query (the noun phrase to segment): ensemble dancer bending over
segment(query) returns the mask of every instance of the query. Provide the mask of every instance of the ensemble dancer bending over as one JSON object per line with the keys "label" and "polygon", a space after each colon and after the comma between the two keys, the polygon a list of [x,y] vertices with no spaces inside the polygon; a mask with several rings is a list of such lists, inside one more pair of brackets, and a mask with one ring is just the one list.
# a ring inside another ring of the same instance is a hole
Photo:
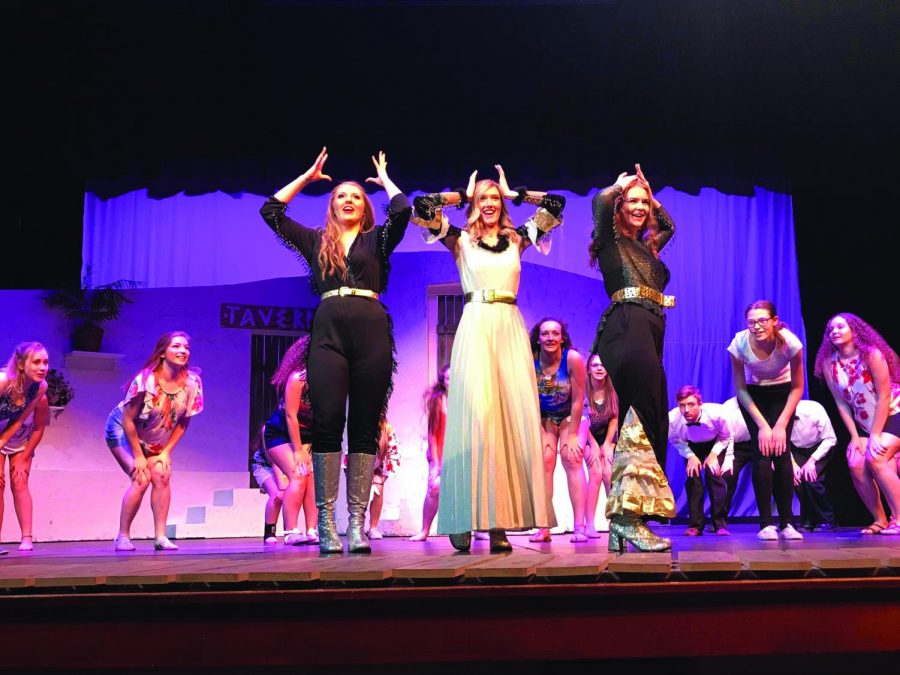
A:
{"label": "ensemble dancer bending over", "polygon": [[642,551],[663,551],[671,548],[670,540],[657,536],[643,523],[642,516],[675,517],[674,498],[664,472],[668,432],[668,413],[666,379],[662,361],[665,320],[662,308],[674,306],[674,297],[662,295],[670,277],[669,271],[658,255],[673,235],[675,226],[670,216],[653,195],[640,166],[636,164],[636,176],[621,174],[615,184],[599,192],[593,199],[594,230],[589,251],[591,264],[599,268],[611,303],[600,319],[592,352],[599,354],[608,371],[619,400],[619,435],[615,450],[606,514],[610,518],[609,551],[624,551],[626,540]]}
{"label": "ensemble dancer bending over", "polygon": [[607,371],[598,355],[592,353],[587,362],[587,392],[584,413],[579,430],[579,445],[583,450],[584,459],[588,472],[588,477],[585,502],[585,532],[588,538],[598,538],[602,535],[595,529],[595,521],[601,483],[605,488],[608,497],[611,489],[611,472],[618,426],[618,416],[619,412],[618,399]]}
{"label": "ensemble dancer bending over", "polygon": [[341,444],[346,421],[348,441],[347,503],[349,516],[347,535],[349,552],[371,552],[364,527],[378,444],[379,423],[385,414],[394,371],[392,330],[387,310],[378,300],[388,281],[389,257],[404,235],[411,211],[407,199],[389,178],[384,152],[372,158],[378,177],[366,179],[384,188],[390,198],[387,223],[376,227],[373,207],[361,184],[343,181],[332,190],[323,229],[310,229],[286,217],[287,204],[306,186],[314,181],[332,179],[322,172],[327,155],[324,147],[311,168],[267,200],[261,210],[262,217],[287,247],[301,256],[310,269],[310,283],[322,300],[313,319],[308,360],[308,381],[313,414],[313,466],[320,552],[337,554],[343,550],[335,522],[335,507],[341,474]]}
{"label": "ensemble dancer bending over", "polygon": [[191,351],[189,336],[183,331],[166,332],[159,338],[150,356],[131,382],[124,399],[109,415],[105,429],[106,442],[117,462],[130,479],[130,484],[123,498],[120,515],[119,531],[114,543],[116,551],[131,551],[135,549],[130,537],[131,526],[148,487],[152,486],[151,499],[155,536],[154,547],[158,550],[174,550],[178,547],[166,537],[166,521],[171,499],[170,484],[172,451],[187,429],[191,418],[203,410],[202,384],[199,375],[188,368]]}
{"label": "ensemble dancer bending over", "polygon": [[669,412],[669,439],[686,462],[686,475],[685,488],[689,511],[689,525],[684,536],[702,536],[705,527],[704,510],[704,496],[708,491],[712,529],[716,535],[726,536],[731,533],[726,529],[728,512],[728,485],[724,470],[733,462],[733,443],[728,418],[722,405],[704,402],[700,390],[692,385],[683,385],[675,395],[678,406]]}
{"label": "ensemble dancer bending over", "polygon": [[[753,460],[752,481],[760,518],[760,530],[757,536],[762,540],[798,540],[804,537],[794,528],[792,511],[793,477],[790,446],[796,406],[802,397],[804,382],[803,347],[799,339],[780,323],[773,302],[758,300],[750,304],[745,312],[747,328],[736,334],[728,348],[731,358],[735,390],[740,407],[755,453]],[[772,513],[773,490],[778,511],[778,530]],[[737,474],[733,472],[730,480],[737,481]],[[733,494],[735,485],[728,491]]]}
{"label": "ensemble dancer bending over", "polygon": [[442,459],[447,417],[447,398],[450,368],[449,364],[441,368],[437,381],[426,393],[425,400],[427,435],[427,449],[428,475],[425,499],[423,505],[423,522],[421,531],[408,539],[412,541],[425,541],[429,535],[438,508]]}
{"label": "ensemble dancer bending over", "polygon": [[9,457],[10,482],[14,505],[21,532],[19,551],[33,551],[32,520],[32,498],[28,486],[28,482],[35,449],[40,442],[49,417],[49,406],[45,393],[47,389],[46,377],[49,369],[48,353],[40,342],[23,342],[17,345],[5,368],[0,369],[0,527],[4,516],[4,497],[6,477],[5,457]]}
{"label": "ensemble dancer bending over", "polygon": [[[851,437],[847,452],[847,460],[856,490],[874,518],[873,523],[862,530],[862,534],[900,534],[900,526],[896,521],[900,508],[900,481],[896,469],[896,457],[900,444],[900,362],[896,353],[873,327],[854,314],[842,313],[833,317],[827,324],[823,341],[817,353],[814,374],[825,380],[837,405],[839,413]],[[884,494],[891,512],[892,521],[888,521],[880,500],[879,488]]]}
{"label": "ensemble dancer bending over", "polygon": [[[451,354],[449,400],[438,517],[438,532],[449,534],[451,543],[457,550],[469,551],[472,531],[488,531],[492,553],[512,550],[504,530],[555,526],[555,517],[546,488],[542,463],[539,404],[527,329],[515,303],[521,269],[520,254],[529,246],[540,241],[561,222],[564,199],[559,196],[508,187],[502,167],[496,166],[500,179],[475,182],[476,172],[471,175],[467,190],[416,197],[416,222],[432,229],[433,241],[440,240],[454,255],[466,301]],[[507,213],[506,198],[539,206],[533,217],[516,230]],[[467,229],[451,228],[442,207],[467,202]]]}
{"label": "ensemble dancer bending over", "polygon": [[833,506],[827,492],[825,481],[825,474],[829,461],[829,451],[833,448],[837,441],[833,427],[826,411],[820,403],[810,400],[800,400],[797,405],[791,439],[792,465],[795,491],[799,501],[801,526],[809,531],[833,531],[837,526]]}
{"label": "ensemble dancer bending over", "polygon": [[[312,478],[313,474],[311,452],[313,416],[307,379],[307,354],[310,337],[304,336],[295,342],[285,353],[271,381],[280,395],[278,407],[264,424],[264,452],[289,480],[283,496],[284,543],[290,545],[318,543],[316,528],[317,513]],[[276,523],[274,518],[266,523],[266,538],[274,537]],[[304,510],[305,528],[301,531],[298,526],[300,508]]]}
{"label": "ensemble dancer bending over", "polygon": [[[252,456],[251,473],[259,486],[267,494],[267,501],[264,510],[264,532],[263,536],[264,544],[269,545],[277,544],[276,528],[278,515],[282,514],[283,524],[284,520],[282,507],[284,499],[284,494],[289,484],[289,479],[278,467],[267,453],[263,439],[263,429],[262,427],[250,447],[254,451]],[[284,530],[288,529],[285,522]]]}
{"label": "ensemble dancer bending over", "polygon": [[[538,322],[531,330],[530,339],[534,362],[541,416],[544,466],[548,499],[553,499],[553,476],[556,466],[557,453],[561,456],[567,479],[568,489],[574,516],[572,542],[580,543],[588,540],[585,530],[585,502],[586,484],[583,466],[583,453],[578,441],[578,430],[583,409],[585,381],[585,363],[578,351],[573,349],[567,328],[561,320],[549,317]],[[551,542],[551,536],[549,528],[541,528],[529,538],[531,542]]]}

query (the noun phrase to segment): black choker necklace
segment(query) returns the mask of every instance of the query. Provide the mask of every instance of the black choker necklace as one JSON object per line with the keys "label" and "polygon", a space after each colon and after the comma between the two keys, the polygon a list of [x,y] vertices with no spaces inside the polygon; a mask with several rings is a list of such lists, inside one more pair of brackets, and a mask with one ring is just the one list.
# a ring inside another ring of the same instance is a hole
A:
{"label": "black choker necklace", "polygon": [[478,240],[478,246],[486,250],[497,253],[501,253],[507,249],[509,245],[509,237],[503,233],[499,233],[496,244],[491,245],[487,244],[482,240]]}

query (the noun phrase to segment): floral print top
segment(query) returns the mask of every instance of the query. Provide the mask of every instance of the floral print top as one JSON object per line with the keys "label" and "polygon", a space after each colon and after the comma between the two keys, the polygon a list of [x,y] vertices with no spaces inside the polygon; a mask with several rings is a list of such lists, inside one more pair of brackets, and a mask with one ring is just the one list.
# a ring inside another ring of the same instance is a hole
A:
{"label": "floral print top", "polygon": [[[865,361],[858,356],[850,359],[841,359],[838,354],[834,353],[832,358],[831,369],[833,380],[844,401],[849,405],[853,412],[855,419],[865,432],[870,432],[876,406],[876,396],[874,379]],[[891,383],[891,391],[888,415],[894,415],[900,413],[900,383]]]}
{"label": "floral print top", "polygon": [[204,404],[201,378],[194,372],[189,370],[184,386],[176,391],[168,393],[159,388],[155,375],[151,372],[141,371],[134,379],[129,387],[124,400],[118,406],[123,409],[127,403],[143,393],[143,405],[135,421],[138,438],[145,450],[151,454],[159,454],[169,439],[173,430],[179,421],[193,416],[201,412]]}

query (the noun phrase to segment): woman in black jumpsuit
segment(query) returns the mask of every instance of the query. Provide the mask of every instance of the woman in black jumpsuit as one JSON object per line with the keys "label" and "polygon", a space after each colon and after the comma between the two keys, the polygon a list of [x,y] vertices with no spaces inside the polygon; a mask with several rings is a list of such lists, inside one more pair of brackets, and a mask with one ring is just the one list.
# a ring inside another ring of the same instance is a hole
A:
{"label": "woman in black jumpsuit", "polygon": [[299,224],[284,215],[289,201],[305,186],[315,181],[332,179],[321,172],[327,156],[325,147],[312,167],[265,202],[260,214],[288,248],[300,254],[310,269],[310,281],[322,300],[313,320],[308,360],[308,382],[313,412],[313,468],[321,553],[341,552],[343,548],[336,529],[334,504],[338,493],[341,463],[341,443],[346,420],[348,441],[347,499],[349,517],[347,535],[350,552],[370,552],[369,544],[363,527],[372,481],[380,420],[384,415],[392,386],[393,340],[390,319],[378,298],[386,287],[390,254],[403,238],[411,211],[408,200],[387,176],[385,153],[373,159],[378,177],[366,179],[383,187],[390,197],[387,223],[376,228],[372,204],[359,184],[344,181],[332,190],[325,228],[314,230]]}

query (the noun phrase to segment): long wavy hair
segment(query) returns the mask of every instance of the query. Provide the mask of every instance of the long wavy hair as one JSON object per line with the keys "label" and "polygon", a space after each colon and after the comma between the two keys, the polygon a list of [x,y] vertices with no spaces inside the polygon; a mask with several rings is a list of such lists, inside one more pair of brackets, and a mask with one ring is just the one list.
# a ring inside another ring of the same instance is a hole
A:
{"label": "long wavy hair", "polygon": [[520,238],[510,218],[505,198],[502,197],[502,192],[498,183],[492,180],[486,179],[477,182],[472,197],[469,201],[466,211],[467,229],[470,238],[473,243],[477,243],[483,238],[486,229],[482,220],[480,208],[478,204],[481,196],[489,189],[496,188],[501,196],[500,205],[501,211],[499,221],[500,233],[506,235],[512,244],[519,246]]}
{"label": "long wavy hair", "polygon": [[3,369],[7,378],[6,390],[0,392],[8,394],[13,401],[20,405],[25,398],[25,383],[24,366],[34,353],[41,351],[47,351],[42,343],[34,341],[27,341],[17,344],[6,365]]}
{"label": "long wavy hair", "polygon": [[[159,369],[162,364],[166,352],[173,339],[177,337],[183,337],[186,341],[190,350],[191,338],[187,333],[182,331],[170,331],[162,334],[158,339],[150,355],[140,369],[137,374],[149,374],[154,372]],[[189,355],[188,360],[178,376],[178,380],[187,374],[190,357]],[[125,384],[126,388],[130,382]]]}
{"label": "long wavy hair", "polygon": [[[608,372],[608,370],[606,376],[598,389],[590,372],[590,365],[591,359],[596,358],[602,362],[599,355],[595,353],[590,355],[587,361],[587,381],[586,386],[588,402],[590,409],[599,414],[602,419],[613,419],[618,417],[619,411],[618,399]],[[603,393],[604,402],[601,407],[594,401],[597,390]]]}
{"label": "long wavy hair", "polygon": [[[771,319],[776,319],[778,315],[774,303],[768,300],[763,299],[754,301],[748,305],[744,312],[745,320],[750,311],[755,310],[763,310],[768,312]],[[774,335],[778,345],[782,345],[786,342],[780,331],[788,326],[778,318],[774,323]]]}
{"label": "long wavy hair", "polygon": [[[650,187],[636,178],[625,186],[621,195],[616,198],[614,206],[613,225],[618,236],[622,237],[626,236],[625,216],[622,211],[626,196],[630,190],[636,187],[643,188],[648,194],[651,205],[644,226],[637,232],[636,239],[644,244],[657,259],[659,255],[658,249],[659,227],[657,218],[652,207],[653,195]],[[599,228],[595,228],[595,235],[589,247],[589,261],[591,266],[596,268],[598,264],[600,245]]]}
{"label": "long wavy hair", "polygon": [[270,384],[274,385],[279,394],[283,394],[287,383],[292,373],[299,370],[305,380],[306,364],[310,335],[305,335],[293,343],[284,354],[279,365],[271,379]]}
{"label": "long wavy hair", "polygon": [[833,316],[827,321],[822,342],[818,350],[815,361],[814,375],[823,380],[826,368],[836,350],[829,337],[831,323],[836,317],[843,317],[853,333],[853,341],[860,353],[861,358],[868,362],[870,354],[876,349],[881,352],[888,366],[890,381],[894,383],[900,383],[900,360],[895,352],[877,330],[855,314],[842,312]]}
{"label": "long wavy hair", "polygon": [[359,183],[352,181],[344,181],[338,185],[331,191],[324,229],[322,233],[320,249],[317,257],[323,280],[327,275],[336,274],[346,281],[347,277],[347,269],[345,259],[347,252],[343,250],[341,239],[343,229],[334,210],[336,196],[341,189],[348,185],[356,187],[362,194],[364,202],[364,214],[361,226],[361,233],[369,232],[374,228],[375,224],[374,208],[364,189]]}
{"label": "long wavy hair", "polygon": [[445,386],[446,376],[450,368],[449,364],[441,367],[437,380],[425,392],[423,398],[423,403],[425,410],[427,429],[429,434],[438,427],[439,417],[442,411],[441,399],[448,395],[448,388]]}
{"label": "long wavy hair", "polygon": [[542,324],[550,321],[558,323],[561,328],[561,351],[572,347],[572,343],[566,323],[560,319],[552,316],[547,316],[535,323],[530,332],[529,338],[532,351],[535,358],[538,358],[541,349],[540,342],[540,333]]}

